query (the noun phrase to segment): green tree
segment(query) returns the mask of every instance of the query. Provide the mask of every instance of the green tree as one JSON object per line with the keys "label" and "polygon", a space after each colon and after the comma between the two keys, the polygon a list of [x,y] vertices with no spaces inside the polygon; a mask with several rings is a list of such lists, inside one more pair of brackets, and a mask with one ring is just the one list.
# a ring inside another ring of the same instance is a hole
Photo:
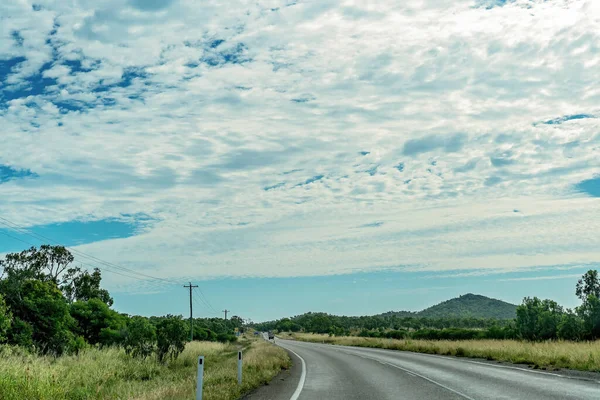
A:
{"label": "green tree", "polygon": [[600,280],[598,276],[598,272],[595,270],[588,270],[582,277],[578,282],[576,286],[576,295],[585,303],[590,295],[594,295],[597,299],[600,298]]}
{"label": "green tree", "polygon": [[521,338],[529,340],[544,340],[557,338],[558,326],[562,319],[563,311],[562,307],[552,300],[541,300],[536,297],[532,298],[526,297],[521,305],[517,307],[516,328]]}
{"label": "green tree", "polygon": [[15,317],[13,320],[12,325],[8,333],[8,339],[9,343],[23,347],[28,349],[32,349],[34,345],[33,340],[33,326],[27,322]]}
{"label": "green tree", "polygon": [[324,314],[317,314],[313,318],[309,327],[309,330],[316,333],[329,333],[332,327],[332,323],[328,315]]}
{"label": "green tree", "polygon": [[0,261],[0,268],[2,272],[0,279],[0,292],[4,293],[8,306],[22,301],[22,284],[28,280],[38,280],[44,282],[52,282],[62,290],[69,302],[80,300],[83,301],[98,297],[110,306],[113,301],[106,290],[100,289],[101,275],[97,268],[91,274],[87,271],[83,271],[79,268],[69,268],[75,257],[63,246],[42,245],[39,249],[33,247],[20,253],[7,254],[4,259]]}
{"label": "green tree", "polygon": [[102,279],[100,270],[96,267],[91,274],[87,271],[76,268],[70,268],[65,275],[64,282],[61,288],[66,297],[69,302],[82,301],[87,301],[93,299],[99,299],[109,307],[113,305],[113,300],[110,296],[108,291],[100,287],[101,281]]}
{"label": "green tree", "polygon": [[157,352],[159,360],[163,363],[168,357],[172,360],[177,358],[180,353],[184,350],[189,335],[188,324],[183,320],[181,316],[176,316],[168,315],[168,316],[160,320],[157,325]]}
{"label": "green tree", "polygon": [[237,316],[232,316],[229,321],[231,325],[235,328],[241,329],[243,325],[243,320],[241,317]]}
{"label": "green tree", "polygon": [[42,245],[39,249],[33,247],[20,253],[15,253],[7,254],[4,260],[0,260],[0,267],[3,271],[3,275],[14,278],[18,277],[21,282],[28,279],[35,279],[45,281],[50,280],[60,286],[60,278],[74,259],[71,253],[63,246]]}
{"label": "green tree", "polygon": [[75,323],[69,312],[68,304],[54,282],[45,282],[37,280],[29,280],[23,283],[23,301],[12,309],[13,313],[23,321],[28,323],[33,329],[32,339],[35,346],[45,353],[60,355],[67,351],[74,337],[71,331]]}
{"label": "green tree", "polygon": [[193,328],[194,330],[194,340],[201,341],[205,341],[209,339],[209,332],[204,328],[200,326],[196,326],[196,324],[195,323]]}
{"label": "green tree", "polygon": [[12,320],[12,316],[6,305],[6,304],[1,294],[0,295],[0,343],[6,341],[8,332],[11,326]]}
{"label": "green tree", "polygon": [[102,333],[108,329],[117,332],[126,327],[126,322],[120,314],[115,311],[110,309],[107,304],[98,298],[92,298],[86,301],[78,301],[72,304],[70,308],[71,315],[77,322],[75,330],[77,334],[82,336],[88,343],[93,344],[101,343],[104,344],[111,344],[112,340],[103,343],[103,338],[106,339],[107,335]]}
{"label": "green tree", "polygon": [[600,338],[600,299],[593,295],[589,295],[581,306],[576,309],[579,315],[583,320],[585,331],[585,335],[590,339],[595,339]]}
{"label": "green tree", "polygon": [[146,318],[139,316],[134,316],[129,321],[126,329],[124,333],[123,343],[126,353],[137,357],[146,358],[152,354],[156,345],[156,329],[152,323]]}
{"label": "green tree", "polygon": [[577,341],[581,339],[584,334],[584,324],[582,319],[578,315],[574,314],[571,310],[567,310],[567,311],[562,317],[558,327],[558,338],[564,340],[572,340]]}

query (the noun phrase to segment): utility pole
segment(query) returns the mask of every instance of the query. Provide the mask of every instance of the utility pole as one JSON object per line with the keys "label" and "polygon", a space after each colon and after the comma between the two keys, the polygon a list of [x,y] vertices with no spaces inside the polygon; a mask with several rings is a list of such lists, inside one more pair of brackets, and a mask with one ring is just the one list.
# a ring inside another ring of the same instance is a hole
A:
{"label": "utility pole", "polygon": [[231,311],[226,309],[224,310],[223,311],[225,316],[225,320],[227,320],[227,316],[228,312],[229,312]]}
{"label": "utility pole", "polygon": [[189,285],[185,285],[182,287],[187,288],[189,288],[189,293],[190,299],[189,297],[190,305],[190,341],[193,341],[193,313],[192,296],[192,292],[193,288],[197,288],[199,286],[197,285],[192,285],[189,281]]}

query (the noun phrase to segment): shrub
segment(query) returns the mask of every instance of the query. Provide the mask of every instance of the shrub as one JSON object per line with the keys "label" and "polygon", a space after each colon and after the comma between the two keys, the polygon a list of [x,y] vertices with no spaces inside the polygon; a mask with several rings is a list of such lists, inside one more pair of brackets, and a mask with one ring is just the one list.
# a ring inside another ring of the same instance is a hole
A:
{"label": "shrub", "polygon": [[0,343],[6,341],[8,332],[11,326],[12,316],[8,309],[4,300],[0,293]]}
{"label": "shrub", "polygon": [[406,330],[392,330],[385,333],[385,337],[395,339],[403,339],[407,337],[408,333]]}
{"label": "shrub", "polygon": [[228,342],[232,343],[237,341],[237,337],[234,335],[226,333],[221,333],[217,335],[217,341],[221,342],[222,343],[228,343]]}
{"label": "shrub", "polygon": [[78,355],[82,349],[83,350],[89,346],[88,344],[82,336],[78,336],[72,340],[68,349],[70,353]]}
{"label": "shrub", "polygon": [[160,361],[163,362],[168,358],[172,360],[176,359],[180,353],[184,350],[189,334],[189,329],[187,324],[179,317],[169,315],[165,318],[159,321],[157,325],[157,354]]}
{"label": "shrub", "polygon": [[33,349],[33,329],[32,325],[27,322],[22,320],[19,318],[15,318],[9,331],[8,332],[8,338],[10,343],[16,345],[29,349]]}
{"label": "shrub", "polygon": [[568,313],[563,315],[561,320],[558,326],[558,338],[565,340],[572,340],[577,341],[581,339],[584,331],[584,323],[582,319],[572,313]]}
{"label": "shrub", "polygon": [[145,358],[149,356],[153,353],[156,343],[157,336],[155,328],[145,317],[135,316],[131,318],[124,334],[124,339],[123,343],[126,353],[138,357]]}
{"label": "shrub", "polygon": [[13,307],[13,312],[33,328],[32,337],[34,345],[42,352],[60,356],[67,350],[71,341],[74,337],[70,330],[74,326],[75,322],[69,313],[69,307],[62,294],[53,282],[44,282],[37,280],[29,280],[24,282],[22,287],[23,301],[19,305],[18,314]]}
{"label": "shrub", "polygon": [[110,329],[117,331],[125,325],[123,317],[115,311],[111,310],[101,299],[93,298],[87,301],[78,301],[72,304],[70,308],[71,316],[77,321],[75,332],[79,335],[84,337],[86,341],[91,344],[95,344],[99,343],[106,344],[103,340],[111,340],[115,338],[101,337],[103,330]]}

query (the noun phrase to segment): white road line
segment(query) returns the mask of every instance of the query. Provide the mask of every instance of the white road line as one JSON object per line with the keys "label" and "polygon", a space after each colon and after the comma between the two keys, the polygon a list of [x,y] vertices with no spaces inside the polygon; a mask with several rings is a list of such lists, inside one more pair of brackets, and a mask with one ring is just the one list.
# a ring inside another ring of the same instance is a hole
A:
{"label": "white road line", "polygon": [[513,366],[503,365],[459,358],[450,356],[416,352],[412,351],[399,350],[376,348],[371,348],[356,346],[352,346],[332,345],[334,346],[350,348],[359,351],[369,352],[370,351],[383,354],[406,353],[440,359],[452,362],[463,362],[498,368],[509,369],[552,377],[581,381],[587,381],[596,383],[600,383],[600,380],[596,380],[583,377],[571,376],[553,373],[552,372],[535,370],[531,369]]}
{"label": "white road line", "polygon": [[[448,356],[408,351],[403,352],[419,355],[440,359],[451,361],[464,362],[497,368],[508,369],[542,375],[544,376],[561,378],[573,380],[594,382],[596,383],[600,383],[600,381],[586,378],[578,377],[574,377],[566,375],[558,374],[546,371],[541,371],[525,368],[515,366],[503,365],[459,358]],[[386,349],[379,349],[369,348],[369,350],[388,350]],[[390,350],[393,351],[398,351],[396,350]]]}
{"label": "white road line", "polygon": [[[462,397],[467,400],[476,400],[463,393],[457,391],[447,386],[415,372],[393,364],[387,362],[383,362],[374,358],[368,357],[364,357],[374,361],[378,361],[379,363],[387,365],[397,369],[401,370],[406,373],[423,379],[440,387],[456,394]],[[350,352],[345,352],[346,354],[353,355],[357,355]]]}
{"label": "white road line", "polygon": [[302,371],[299,383],[295,391],[291,397],[290,400],[298,400],[299,397],[303,389],[305,383],[306,377],[306,363],[304,359],[294,351],[279,344],[280,347],[284,347],[287,350],[291,352],[301,360],[302,366]]}
{"label": "white road line", "polygon": [[398,366],[393,364],[388,363],[389,366],[399,369],[407,373],[409,373],[419,377],[428,381],[451,392],[452,392],[468,400],[474,400],[474,399],[466,395],[451,388],[440,383],[429,378],[414,372]]}

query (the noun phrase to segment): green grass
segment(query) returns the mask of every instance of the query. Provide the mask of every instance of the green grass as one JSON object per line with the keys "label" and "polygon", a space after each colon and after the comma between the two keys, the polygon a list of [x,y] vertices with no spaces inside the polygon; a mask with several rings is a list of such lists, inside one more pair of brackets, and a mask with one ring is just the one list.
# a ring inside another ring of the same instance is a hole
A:
{"label": "green grass", "polygon": [[291,338],[302,341],[352,346],[379,348],[434,354],[479,358],[531,365],[536,368],[553,370],[563,368],[586,371],[600,372],[600,341],[586,342],[551,341],[538,343],[510,340],[474,340],[452,341],[402,340],[355,337],[330,337],[326,335],[295,333],[290,336],[286,333],[279,335],[284,338]]}
{"label": "green grass", "polygon": [[[198,355],[205,355],[204,399],[211,400],[237,399],[245,393],[268,382],[283,369],[290,367],[290,361],[285,351],[261,340],[241,340],[239,344],[226,344],[203,342],[191,342],[177,360],[164,365],[151,358],[145,360],[135,359],[125,354],[123,350],[114,348],[100,350],[92,348],[84,351],[77,356],[68,356],[56,358],[28,354],[15,347],[0,347],[0,400],[38,400],[121,399],[158,400],[195,399],[197,360]],[[241,346],[244,350],[244,381],[242,386],[237,385],[237,351]]]}

